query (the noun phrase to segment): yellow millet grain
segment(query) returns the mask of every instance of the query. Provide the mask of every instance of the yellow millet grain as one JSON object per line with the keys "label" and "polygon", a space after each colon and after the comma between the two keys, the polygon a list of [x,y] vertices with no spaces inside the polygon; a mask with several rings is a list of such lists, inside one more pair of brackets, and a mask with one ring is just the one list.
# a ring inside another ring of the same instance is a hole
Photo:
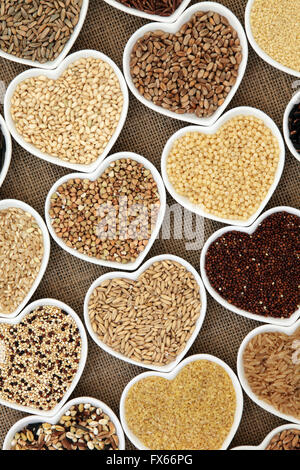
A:
{"label": "yellow millet grain", "polygon": [[254,116],[245,116],[241,115],[229,120],[214,134],[206,134],[199,132],[190,132],[176,140],[167,158],[167,173],[171,184],[179,195],[188,198],[190,202],[200,207],[207,213],[223,218],[229,219],[246,220],[255,213],[267,194],[273,182],[278,165],[280,152],[279,142],[270,129],[259,119]]}
{"label": "yellow millet grain", "polygon": [[156,376],[141,379],[130,388],[125,401],[125,416],[128,427],[141,442],[148,448],[152,450],[216,450],[221,448],[233,424],[236,407],[236,395],[231,379],[225,370],[218,364],[205,360],[197,360],[185,366],[172,381]]}
{"label": "yellow millet grain", "polygon": [[251,28],[254,39],[264,52],[279,63],[300,72],[300,0],[255,0],[251,10]]}

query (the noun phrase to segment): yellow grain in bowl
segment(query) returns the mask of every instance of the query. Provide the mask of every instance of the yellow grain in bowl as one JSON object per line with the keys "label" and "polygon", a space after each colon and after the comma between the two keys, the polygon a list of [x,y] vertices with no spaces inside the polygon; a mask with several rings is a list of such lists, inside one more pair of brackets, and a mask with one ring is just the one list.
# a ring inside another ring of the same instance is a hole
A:
{"label": "yellow grain in bowl", "polygon": [[236,407],[236,393],[230,377],[223,367],[214,362],[206,360],[196,360],[184,366],[172,381],[158,376],[149,376],[136,382],[129,390],[125,400],[125,417],[127,425],[132,433],[141,441],[143,445],[152,450],[217,450],[221,448],[233,425]]}
{"label": "yellow grain in bowl", "polygon": [[192,203],[211,215],[226,219],[246,221],[257,211],[269,192],[270,188],[274,182],[280,156],[280,149],[278,140],[269,127],[260,119],[251,115],[241,115],[230,119],[222,125],[215,134],[207,134],[199,131],[187,133],[176,139],[167,157],[166,168],[169,180],[178,195],[186,198]]}
{"label": "yellow grain in bowl", "polygon": [[294,70],[300,72],[300,0],[255,0],[252,7],[250,15],[251,29],[254,39],[263,51],[273,59],[281,64]]}

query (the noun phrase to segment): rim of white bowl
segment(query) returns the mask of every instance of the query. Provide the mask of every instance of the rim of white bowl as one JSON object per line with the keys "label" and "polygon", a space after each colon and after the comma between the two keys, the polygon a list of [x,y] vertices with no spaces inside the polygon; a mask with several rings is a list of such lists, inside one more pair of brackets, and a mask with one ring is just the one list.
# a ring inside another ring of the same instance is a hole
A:
{"label": "rim of white bowl", "polygon": [[[215,2],[201,2],[188,8],[179,18],[176,22],[170,24],[162,23],[150,23],[137,30],[130,38],[125,47],[123,58],[123,69],[126,81],[129,88],[133,95],[143,104],[152,110],[171,118],[193,124],[205,126],[210,126],[215,123],[228,106],[238,89],[244,76],[248,60],[248,45],[246,35],[242,26],[238,19],[227,7]],[[237,81],[230,91],[223,104],[215,112],[212,116],[204,118],[199,118],[194,114],[190,113],[182,114],[177,114],[154,104],[142,96],[138,91],[133,83],[130,71],[130,57],[132,49],[136,42],[147,32],[157,30],[161,25],[161,29],[168,32],[175,32],[185,23],[189,20],[194,13],[202,10],[207,11],[212,10],[224,16],[229,20],[230,24],[237,32],[241,43],[243,55],[242,61],[240,65]]]}
{"label": "rim of white bowl", "polygon": [[[136,270],[140,265],[150,250],[155,240],[158,235],[164,218],[166,207],[166,194],[163,182],[159,173],[152,163],[144,157],[141,156],[132,152],[118,152],[106,158],[94,172],[89,174],[75,173],[66,175],[59,179],[51,188],[47,196],[45,204],[45,218],[48,229],[52,237],[60,247],[72,255],[83,260],[97,265],[115,269],[131,271]],[[153,231],[146,247],[137,258],[134,262],[126,264],[115,262],[106,261],[85,255],[78,252],[74,249],[67,246],[56,234],[52,226],[49,214],[50,204],[52,194],[54,194],[59,186],[71,179],[88,179],[92,181],[98,178],[110,164],[112,162],[123,158],[131,159],[143,164],[144,167],[150,170],[153,177],[157,185],[160,199],[160,207],[156,225]]]}
{"label": "rim of white bowl", "polygon": [[[115,272],[106,273],[93,282],[86,295],[84,303],[84,317],[87,330],[94,341],[102,350],[123,361],[134,365],[140,367],[161,372],[169,372],[173,370],[184,357],[192,346],[200,331],[205,318],[207,305],[206,292],[200,276],[190,263],[180,257],[168,254],[156,256],[146,261],[138,270],[133,273]],[[107,280],[117,278],[137,280],[143,272],[147,270],[154,262],[166,260],[176,261],[187,269],[194,277],[198,285],[201,299],[201,308],[199,317],[196,323],[195,329],[185,348],[172,363],[164,366],[148,365],[142,362],[133,360],[118,352],[101,341],[98,336],[94,331],[91,325],[90,317],[88,311],[89,300],[94,290],[102,283]]]}
{"label": "rim of white bowl", "polygon": [[240,346],[237,357],[237,369],[239,380],[245,392],[249,397],[255,403],[266,411],[286,421],[297,424],[300,424],[300,420],[290,415],[285,414],[280,412],[276,408],[257,397],[257,396],[252,390],[245,376],[243,361],[243,356],[245,349],[247,345],[253,338],[259,334],[266,332],[277,332],[284,333],[289,336],[293,334],[300,326],[300,320],[299,320],[291,326],[286,327],[275,325],[264,325],[254,329],[245,337]]}
{"label": "rim of white bowl", "polygon": [[165,23],[171,23],[177,20],[178,18],[183,12],[187,7],[190,4],[191,0],[183,0],[180,6],[176,10],[173,14],[167,17],[164,17],[157,15],[146,13],[134,8],[127,7],[118,2],[114,0],[103,0],[108,4],[119,10],[128,14],[149,20],[154,21]]}
{"label": "rim of white bowl", "polygon": [[300,152],[297,152],[290,138],[289,125],[288,126],[289,116],[293,108],[296,104],[300,104],[300,91],[296,92],[298,93],[295,93],[287,106],[284,114],[283,123],[283,129],[285,141],[290,151],[295,158],[300,162]]}
{"label": "rim of white bowl", "polygon": [[33,216],[42,232],[44,249],[44,252],[39,272],[31,288],[25,298],[15,310],[15,311],[10,314],[5,314],[0,311],[0,320],[3,319],[15,318],[22,310],[30,300],[42,280],[46,270],[49,260],[51,247],[50,242],[50,237],[45,222],[35,209],[34,209],[29,205],[21,201],[13,199],[6,199],[0,201],[0,211],[10,208],[18,208],[29,213]]}
{"label": "rim of white bowl", "polygon": [[75,375],[71,385],[60,402],[55,407],[48,411],[45,411],[31,407],[16,404],[0,398],[0,405],[34,415],[38,415],[41,414],[46,417],[51,417],[58,413],[76,387],[80,379],[84,369],[87,357],[88,347],[87,337],[84,326],[79,317],[71,307],[64,303],[58,300],[50,298],[43,298],[35,301],[26,306],[26,307],[17,317],[8,319],[0,318],[0,324],[18,325],[26,315],[30,313],[40,306],[54,306],[59,308],[64,311],[73,318],[79,330],[82,343],[80,361],[78,365],[78,369]]}
{"label": "rim of white bowl", "polygon": [[0,49],[0,56],[7,60],[25,65],[31,67],[36,67],[40,69],[47,70],[52,70],[59,66],[70,50],[73,46],[76,40],[79,35],[84,24],[88,9],[89,4],[89,0],[83,0],[78,22],[73,32],[61,53],[59,55],[55,60],[47,62],[43,64],[39,62],[21,58],[5,52]]}
{"label": "rim of white bowl", "polygon": [[252,33],[251,22],[251,11],[255,0],[248,0],[245,12],[245,26],[246,32],[249,42],[254,50],[260,57],[263,60],[275,68],[290,75],[292,75],[296,77],[300,77],[300,70],[299,72],[281,64],[271,57],[259,46],[254,37]]}
{"label": "rim of white bowl", "polygon": [[[107,56],[101,52],[94,50],[85,49],[74,53],[66,57],[56,69],[52,70],[47,70],[34,68],[21,73],[11,82],[7,89],[4,99],[4,112],[7,126],[12,136],[25,150],[39,158],[56,165],[74,170],[75,171],[88,173],[95,171],[110,151],[117,140],[121,132],[126,121],[129,103],[129,97],[127,85],[122,73],[118,66]],[[119,121],[115,131],[105,149],[94,162],[88,165],[75,163],[71,163],[45,153],[41,151],[32,144],[26,142],[22,135],[17,130],[15,124],[12,118],[10,110],[11,106],[11,100],[17,86],[23,81],[32,77],[38,77],[41,75],[54,79],[58,79],[65,70],[73,63],[79,59],[91,57],[102,60],[110,65],[113,69],[119,81],[124,100],[123,107]]]}
{"label": "rim of white bowl", "polygon": [[66,411],[74,405],[83,404],[90,404],[97,408],[101,408],[104,413],[108,415],[114,424],[116,429],[119,440],[119,450],[125,450],[125,439],[123,430],[120,422],[116,414],[112,411],[110,407],[103,402],[95,398],[89,397],[78,397],[67,402],[55,415],[50,418],[42,414],[37,416],[29,416],[22,419],[16,422],[10,429],[6,435],[3,446],[3,450],[11,450],[11,444],[16,433],[20,431],[25,427],[31,424],[39,423],[43,422],[47,422],[51,424],[57,424],[60,419]]}
{"label": "rim of white bowl", "polygon": [[177,365],[172,371],[167,373],[155,372],[145,372],[137,376],[130,381],[125,388],[122,394],[120,402],[120,418],[124,431],[128,438],[137,449],[142,450],[150,450],[141,443],[141,442],[131,431],[127,425],[125,414],[125,401],[130,388],[139,381],[147,377],[159,376],[169,380],[174,379],[183,367],[192,362],[203,360],[213,362],[219,365],[226,371],[230,378],[236,394],[236,408],[234,420],[232,427],[220,450],[226,450],[230,444],[239,426],[243,412],[243,395],[241,386],[236,375],[230,367],[222,360],[214,356],[207,354],[197,354],[188,357]]}
{"label": "rim of white bowl", "polygon": [[279,212],[287,212],[300,217],[300,211],[294,208],[286,206],[281,206],[270,209],[265,212],[249,227],[242,227],[230,226],[220,229],[212,234],[205,243],[202,249],[200,259],[200,271],[203,282],[210,295],[220,304],[226,309],[244,317],[263,323],[267,323],[273,325],[289,327],[293,325],[298,319],[300,315],[300,308],[292,314],[290,318],[284,318],[284,319],[269,317],[271,316],[265,317],[245,311],[229,303],[222,297],[219,294],[212,286],[206,273],[205,264],[205,260],[207,252],[210,246],[214,241],[228,232],[235,231],[251,234],[257,229],[258,225],[270,215]]}
{"label": "rim of white bowl", "polygon": [[1,171],[0,172],[0,189],[5,179],[9,169],[11,161],[12,151],[12,144],[11,137],[9,132],[8,127],[2,115],[0,115],[0,125],[3,136],[5,140],[6,150],[5,150],[3,166]]}
{"label": "rim of white bowl", "polygon": [[230,449],[233,450],[266,450],[266,449],[273,437],[282,432],[285,430],[291,429],[295,429],[300,430],[300,425],[294,424],[286,424],[281,426],[280,426],[272,430],[258,446],[240,446]]}
{"label": "rim of white bowl", "polygon": [[[190,211],[200,216],[226,224],[241,226],[248,226],[252,224],[262,211],[272,196],[280,180],[283,171],[285,160],[285,148],[284,141],[279,129],[273,120],[266,114],[262,111],[251,107],[245,106],[231,109],[221,116],[222,117],[210,127],[190,126],[181,129],[172,135],[167,142],[163,150],[161,161],[161,171],[163,180],[167,190],[170,194],[177,202]],[[279,161],[273,183],[270,187],[267,195],[260,205],[256,212],[246,221],[221,218],[210,213],[198,206],[190,202],[187,197],[180,196],[170,182],[167,172],[167,159],[175,141],[179,138],[190,132],[197,132],[207,134],[213,134],[225,123],[231,119],[240,115],[248,115],[256,117],[264,121],[265,125],[272,131],[273,135],[277,138],[280,149]]]}

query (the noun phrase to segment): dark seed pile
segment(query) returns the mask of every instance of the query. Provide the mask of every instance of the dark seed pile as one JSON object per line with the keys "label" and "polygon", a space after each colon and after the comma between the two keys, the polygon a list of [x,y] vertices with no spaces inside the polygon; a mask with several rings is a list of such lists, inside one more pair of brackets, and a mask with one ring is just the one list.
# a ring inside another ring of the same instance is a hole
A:
{"label": "dark seed pile", "polygon": [[294,147],[299,154],[300,156],[300,103],[294,106],[289,116],[289,121],[288,121],[290,137]]}
{"label": "dark seed pile", "polygon": [[57,450],[61,451],[66,450],[118,450],[119,442],[115,427],[109,416],[104,413],[101,408],[97,408],[89,404],[79,404],[73,406],[63,415],[58,423],[53,425],[49,423],[36,423],[29,425],[15,435],[11,445],[12,450]]}
{"label": "dark seed pile", "polygon": [[0,175],[4,164],[5,153],[6,149],[6,144],[4,136],[2,132],[1,127],[0,128]]}
{"label": "dark seed pile", "polygon": [[55,60],[62,51],[70,38],[78,22],[82,5],[82,0],[1,0],[0,11],[0,49],[5,52],[20,58],[26,59],[43,63]]}
{"label": "dark seed pile", "polygon": [[17,404],[47,411],[52,409],[59,403],[70,386],[77,372],[81,355],[81,338],[79,330],[73,318],[58,307],[48,306],[42,306],[25,316],[22,322],[16,325],[0,324],[0,395],[1,399]]}
{"label": "dark seed pile", "polygon": [[300,270],[300,218],[295,215],[285,212],[278,212],[269,216],[262,222],[254,233],[250,235],[239,231],[231,231],[216,239],[210,246],[207,252],[205,264],[206,273],[212,286],[218,294],[231,304],[250,313],[277,318],[288,318],[300,307],[300,292],[299,288]]}
{"label": "dark seed pile", "polygon": [[152,14],[165,17],[170,16],[174,13],[181,4],[183,0],[117,0],[118,2],[125,6],[137,9],[145,13]]}

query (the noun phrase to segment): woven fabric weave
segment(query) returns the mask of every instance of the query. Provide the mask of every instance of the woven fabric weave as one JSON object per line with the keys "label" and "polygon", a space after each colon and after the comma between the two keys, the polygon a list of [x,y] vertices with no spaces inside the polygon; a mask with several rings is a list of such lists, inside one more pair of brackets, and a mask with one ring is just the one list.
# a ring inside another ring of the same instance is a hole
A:
{"label": "woven fabric weave", "polygon": [[[273,118],[281,130],[284,110],[294,91],[293,84],[296,79],[277,70],[262,61],[250,47],[249,62],[244,79],[228,109],[238,106],[246,105],[259,108]],[[83,318],[83,303],[86,292],[93,281],[108,270],[80,260],[66,253],[52,241],[50,262],[45,275],[32,300],[49,297],[58,299],[68,304]],[[124,13],[108,5],[102,0],[90,0],[90,6],[85,23],[72,51],[84,49],[95,49],[107,54],[122,68],[122,53],[129,37],[147,21]],[[31,205],[43,216],[46,195],[56,180],[70,171],[43,161],[25,151],[14,141],[11,167],[0,192],[0,199],[11,198],[20,199]],[[147,157],[160,171],[160,161],[162,150],[168,138],[185,124],[158,114],[145,107],[130,94],[130,106],[127,120],[123,130],[111,153],[123,151],[132,151]],[[248,332],[260,324],[228,311],[208,296],[207,315],[202,329],[189,354],[210,353],[224,360],[236,371],[236,361],[239,345]],[[105,402],[118,414],[120,397],[126,383],[144,370],[112,357],[103,351],[89,338],[89,352],[86,368],[73,396],[93,396]],[[245,396],[244,412],[241,424],[231,446],[260,443],[271,430],[284,423],[280,419],[264,411]],[[300,207],[299,186],[299,162],[287,152],[285,168],[280,183],[267,208],[282,205]],[[186,244],[190,233],[185,233],[185,240],[156,240],[147,258],[164,253],[176,254],[186,259],[199,271],[200,251],[186,251]],[[0,447],[11,425],[25,414],[0,406]],[[0,78],[6,85],[27,67],[0,58]],[[246,0],[224,0],[219,2],[231,9],[243,24]],[[205,239],[222,226],[205,218]],[[175,202],[168,196],[167,202],[171,206]],[[127,448],[132,450],[132,445],[127,442]],[[192,0],[191,5],[198,2]]]}

